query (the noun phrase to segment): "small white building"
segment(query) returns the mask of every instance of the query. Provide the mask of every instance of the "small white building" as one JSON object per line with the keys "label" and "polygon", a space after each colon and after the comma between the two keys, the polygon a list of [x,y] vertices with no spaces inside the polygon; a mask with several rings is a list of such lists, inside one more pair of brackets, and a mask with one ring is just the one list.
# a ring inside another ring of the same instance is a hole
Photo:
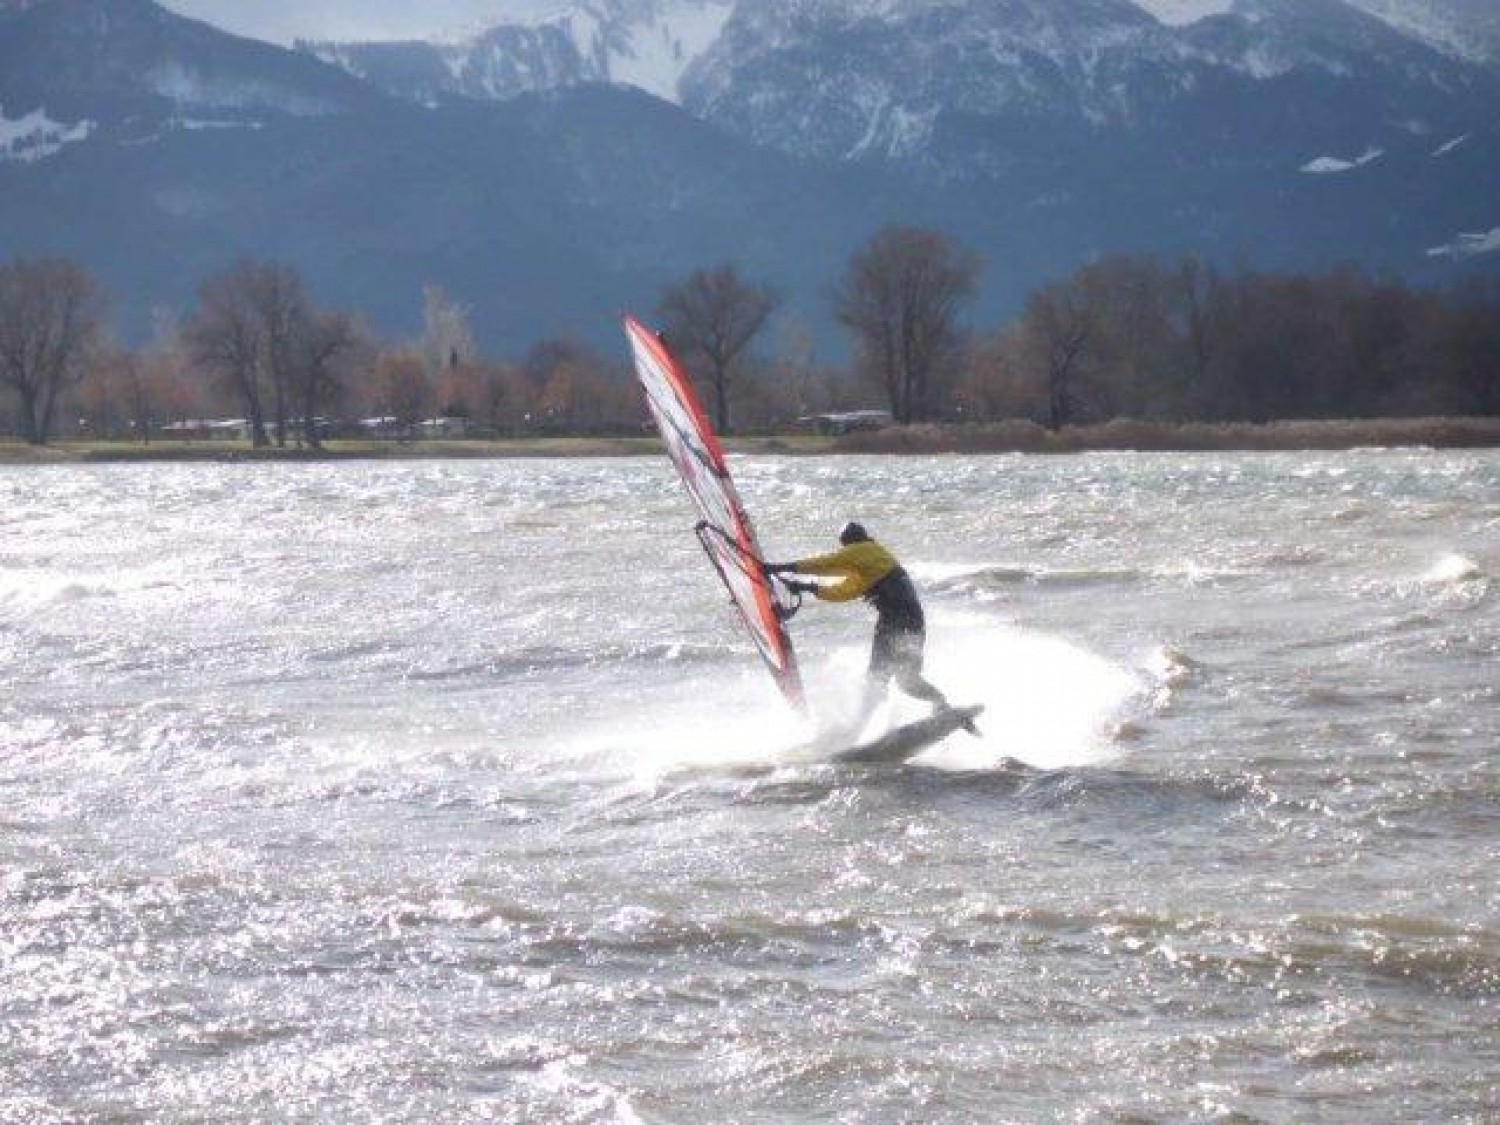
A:
{"label": "small white building", "polygon": [[410,436],[409,428],[393,416],[382,416],[362,419],[358,423],[359,428],[366,437],[388,439],[404,438]]}
{"label": "small white building", "polygon": [[163,425],[160,431],[164,439],[187,441],[194,440],[219,441],[247,441],[251,439],[251,426],[247,419],[185,419]]}
{"label": "small white building", "polygon": [[472,436],[473,424],[469,418],[458,416],[445,416],[424,421],[417,427],[421,437],[432,439],[464,439]]}
{"label": "small white building", "polygon": [[887,410],[858,410],[860,411],[837,412],[809,415],[798,419],[799,423],[815,429],[818,433],[833,436],[857,431],[880,430],[893,424],[893,415]]}

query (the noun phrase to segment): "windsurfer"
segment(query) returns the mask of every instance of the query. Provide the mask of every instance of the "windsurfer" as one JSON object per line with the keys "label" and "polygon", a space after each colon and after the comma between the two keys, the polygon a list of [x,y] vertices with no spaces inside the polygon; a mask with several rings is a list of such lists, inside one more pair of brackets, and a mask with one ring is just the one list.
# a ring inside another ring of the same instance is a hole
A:
{"label": "windsurfer", "polygon": [[[840,551],[781,564],[766,565],[766,573],[777,576],[790,590],[811,593],[825,602],[847,602],[863,597],[878,611],[866,684],[855,722],[861,727],[878,705],[891,679],[907,695],[931,703],[935,714],[951,708],[944,694],[921,675],[925,642],[925,616],[913,582],[898,560],[857,522],[848,522],[839,534]],[[828,584],[786,579],[785,575],[803,575],[838,579]],[[979,734],[971,720],[962,724],[970,734]]]}

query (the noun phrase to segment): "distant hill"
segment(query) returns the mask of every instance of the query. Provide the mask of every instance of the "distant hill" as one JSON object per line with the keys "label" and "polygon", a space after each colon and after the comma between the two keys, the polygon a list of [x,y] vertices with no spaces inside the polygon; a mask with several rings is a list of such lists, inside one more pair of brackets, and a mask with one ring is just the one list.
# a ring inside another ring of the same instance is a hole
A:
{"label": "distant hill", "polygon": [[37,0],[0,13],[0,102],[8,116],[44,108],[54,117],[87,118],[101,124],[158,123],[193,114],[225,115],[244,122],[271,115],[313,116],[375,107],[390,100],[368,84],[298,54],[256,41],[230,36],[206,24],[176,16],[148,0]]}

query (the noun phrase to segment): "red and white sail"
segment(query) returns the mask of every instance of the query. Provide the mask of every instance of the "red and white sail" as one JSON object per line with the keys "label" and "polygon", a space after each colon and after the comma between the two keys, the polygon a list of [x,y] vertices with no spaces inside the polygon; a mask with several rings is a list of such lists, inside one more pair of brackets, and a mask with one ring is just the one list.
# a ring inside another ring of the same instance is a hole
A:
{"label": "red and white sail", "polygon": [[805,697],[793,647],[787,633],[774,588],[762,569],[762,557],[753,529],[733,483],[724,454],[688,377],[661,340],[635,318],[627,316],[623,323],[632,348],[636,371],[668,454],[701,515],[697,536],[726,587],[746,628],[786,699],[797,709],[805,710]]}

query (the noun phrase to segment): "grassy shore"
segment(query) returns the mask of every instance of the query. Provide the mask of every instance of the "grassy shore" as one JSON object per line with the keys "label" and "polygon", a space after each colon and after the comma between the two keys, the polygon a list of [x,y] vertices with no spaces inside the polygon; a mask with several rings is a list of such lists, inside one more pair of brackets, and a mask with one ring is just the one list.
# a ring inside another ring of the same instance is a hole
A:
{"label": "grassy shore", "polygon": [[[248,443],[235,441],[159,441],[148,444],[123,441],[61,441],[39,447],[0,437],[0,464],[152,463],[159,462],[292,462],[368,460],[620,457],[661,455],[662,447],[659,439],[643,437],[560,437],[475,440],[379,441],[375,440],[329,441],[321,452],[295,448],[252,448]],[[731,452],[771,454],[815,454],[837,452],[834,439],[807,435],[732,437],[724,443]]]}
{"label": "grassy shore", "polygon": [[[730,438],[725,443],[731,452],[792,455],[847,454],[885,454],[889,455],[1014,453],[1061,454],[1096,451],[1251,451],[1340,450],[1377,447],[1483,448],[1500,446],[1500,418],[1426,418],[1324,421],[1290,421],[1265,424],[1161,424],[1119,420],[1102,425],[1050,431],[1027,421],[980,426],[900,426],[831,438],[803,434]],[[413,441],[331,441],[323,452],[273,448],[257,450],[242,442],[59,442],[42,448],[0,438],[0,464],[292,461],[653,456],[660,454],[660,443],[651,437],[550,437],[487,441],[465,440]]]}
{"label": "grassy shore", "polygon": [[546,438],[488,441],[454,440],[408,441],[373,440],[329,441],[320,452],[294,447],[257,449],[242,441],[157,441],[147,444],[123,441],[57,442],[42,448],[0,440],[0,463],[191,462],[294,462],[303,461],[523,457],[633,456],[653,454],[661,449],[658,441],[642,438]]}
{"label": "grassy shore", "polygon": [[915,426],[847,435],[837,440],[837,451],[890,454],[913,453],[1073,453],[1097,451],[1279,451],[1414,447],[1445,448],[1500,447],[1500,418],[1436,417],[1422,418],[1283,421],[1264,424],[1153,423],[1123,419],[1096,426],[1068,427],[1054,432],[1030,422],[1018,421],[973,427]]}

